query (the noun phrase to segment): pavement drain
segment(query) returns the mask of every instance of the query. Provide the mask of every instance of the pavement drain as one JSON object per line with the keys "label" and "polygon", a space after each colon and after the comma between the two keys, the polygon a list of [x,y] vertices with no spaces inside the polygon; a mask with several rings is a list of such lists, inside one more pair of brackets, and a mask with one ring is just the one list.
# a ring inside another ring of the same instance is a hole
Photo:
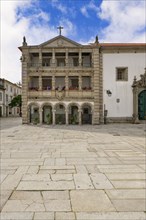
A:
{"label": "pavement drain", "polygon": [[16,137],[12,135],[8,135],[10,136],[6,136],[9,137]]}

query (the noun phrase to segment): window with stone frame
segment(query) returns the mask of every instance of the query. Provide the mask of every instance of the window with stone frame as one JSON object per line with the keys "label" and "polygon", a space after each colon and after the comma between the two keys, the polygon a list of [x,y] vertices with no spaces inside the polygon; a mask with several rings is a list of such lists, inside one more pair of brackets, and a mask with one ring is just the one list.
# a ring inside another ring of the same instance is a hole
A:
{"label": "window with stone frame", "polygon": [[116,67],[116,81],[128,81],[128,67]]}
{"label": "window with stone frame", "polygon": [[8,103],[8,95],[6,93],[6,100]]}
{"label": "window with stone frame", "polygon": [[39,77],[37,76],[31,76],[29,79],[29,90],[34,90],[38,91],[39,89]]}
{"label": "window with stone frame", "polygon": [[57,62],[57,66],[60,67],[64,67],[65,65],[65,53],[56,53],[55,56]]}
{"label": "window with stone frame", "polygon": [[52,88],[52,76],[46,77],[48,76],[43,76],[42,79],[42,90],[51,90]]}
{"label": "window with stone frame", "polygon": [[46,67],[51,65],[51,63],[52,53],[42,53],[42,66]]}
{"label": "window with stone frame", "polygon": [[69,90],[78,90],[79,86],[79,77],[77,76],[70,76],[69,79]]}
{"label": "window with stone frame", "polygon": [[91,77],[89,76],[82,76],[82,90],[91,90]]}
{"label": "window with stone frame", "polygon": [[2,101],[2,93],[0,91],[0,101]]}

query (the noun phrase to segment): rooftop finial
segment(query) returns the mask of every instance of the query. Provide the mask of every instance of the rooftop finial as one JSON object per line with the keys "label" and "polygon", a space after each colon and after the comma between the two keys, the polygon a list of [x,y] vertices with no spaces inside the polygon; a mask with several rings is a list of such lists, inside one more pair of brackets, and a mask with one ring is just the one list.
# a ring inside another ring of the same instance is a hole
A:
{"label": "rooftop finial", "polygon": [[59,35],[61,35],[61,31],[63,28],[64,27],[60,26],[56,28],[59,29]]}
{"label": "rooftop finial", "polygon": [[98,36],[98,34],[95,39],[95,43],[99,43]]}
{"label": "rooftop finial", "polygon": [[26,37],[24,35],[23,40],[23,46],[27,46]]}

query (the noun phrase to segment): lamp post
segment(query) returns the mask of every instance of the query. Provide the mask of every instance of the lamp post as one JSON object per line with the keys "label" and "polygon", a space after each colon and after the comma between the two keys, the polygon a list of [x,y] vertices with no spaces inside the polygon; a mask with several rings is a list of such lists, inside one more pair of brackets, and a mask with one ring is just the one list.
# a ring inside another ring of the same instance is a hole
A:
{"label": "lamp post", "polygon": [[[108,110],[107,111],[106,107],[104,103],[104,124],[108,123],[107,122],[107,118]],[[110,97],[111,97],[112,93],[110,90],[106,90],[107,95]]]}

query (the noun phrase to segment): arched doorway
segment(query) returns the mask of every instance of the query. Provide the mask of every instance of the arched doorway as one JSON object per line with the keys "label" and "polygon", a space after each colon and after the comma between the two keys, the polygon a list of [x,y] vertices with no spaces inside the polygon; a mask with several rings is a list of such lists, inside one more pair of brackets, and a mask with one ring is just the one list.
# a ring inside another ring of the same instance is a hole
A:
{"label": "arched doorway", "polygon": [[144,90],[141,92],[140,93],[138,96],[138,110],[139,120],[146,120],[146,90]]}
{"label": "arched doorway", "polygon": [[52,124],[52,106],[48,105],[44,105],[43,108],[43,123],[48,124]]}
{"label": "arched doorway", "polygon": [[39,123],[40,119],[39,118],[39,106],[36,104],[32,104],[29,106],[30,120],[29,119],[30,123],[34,123],[35,124]]}
{"label": "arched doorway", "polygon": [[65,112],[65,108],[63,104],[57,104],[56,106],[55,119],[55,123],[58,124],[65,124],[66,123]]}
{"label": "arched doorway", "polygon": [[90,105],[86,104],[84,104],[82,108],[82,124],[92,124],[92,110]]}
{"label": "arched doorway", "polygon": [[139,123],[141,119],[142,120],[146,120],[146,67],[145,70],[144,74],[141,74],[140,76],[140,80],[137,80],[135,76],[132,84],[133,90],[133,122],[135,123]]}
{"label": "arched doorway", "polygon": [[69,124],[75,124],[73,125],[78,124],[79,124],[79,119],[78,106],[77,106],[74,104],[73,104],[69,106]]}

